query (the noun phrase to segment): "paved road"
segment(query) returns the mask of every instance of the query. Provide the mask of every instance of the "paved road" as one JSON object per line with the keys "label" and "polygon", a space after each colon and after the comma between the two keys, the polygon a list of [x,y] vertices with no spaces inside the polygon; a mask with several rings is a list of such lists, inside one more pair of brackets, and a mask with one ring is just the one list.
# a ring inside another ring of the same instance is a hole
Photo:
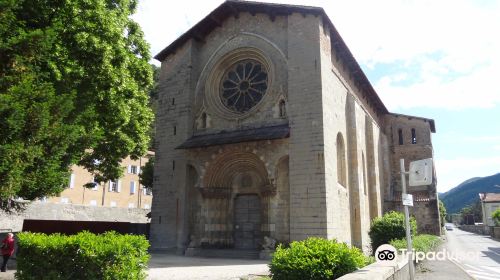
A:
{"label": "paved road", "polygon": [[476,279],[481,280],[496,280],[500,279],[500,242],[491,238],[492,237],[466,232],[454,227],[453,230],[446,232],[447,240],[446,248],[448,252],[455,255],[454,261],[460,265],[467,272]]}

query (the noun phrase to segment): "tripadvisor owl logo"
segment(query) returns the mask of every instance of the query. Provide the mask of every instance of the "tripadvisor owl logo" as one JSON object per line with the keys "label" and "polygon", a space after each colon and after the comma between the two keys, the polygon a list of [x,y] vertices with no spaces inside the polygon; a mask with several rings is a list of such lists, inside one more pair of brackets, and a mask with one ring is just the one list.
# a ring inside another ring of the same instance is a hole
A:
{"label": "tripadvisor owl logo", "polygon": [[375,252],[375,258],[378,263],[384,265],[391,266],[396,264],[397,251],[396,248],[388,244],[384,244],[380,246],[379,246]]}

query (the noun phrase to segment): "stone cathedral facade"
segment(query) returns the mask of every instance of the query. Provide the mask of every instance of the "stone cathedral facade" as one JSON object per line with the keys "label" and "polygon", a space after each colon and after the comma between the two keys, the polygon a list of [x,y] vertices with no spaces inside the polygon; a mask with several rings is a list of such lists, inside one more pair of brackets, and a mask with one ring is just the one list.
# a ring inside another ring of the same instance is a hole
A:
{"label": "stone cathedral facade", "polygon": [[[337,239],[368,250],[370,242],[368,234],[371,220],[389,210],[400,209],[399,158],[405,158],[407,164],[412,160],[432,157],[431,133],[436,132],[432,119],[389,113],[322,8],[237,1],[226,1],[156,56],[161,63],[160,92],[156,132],[156,159],[151,227],[151,247],[158,249],[176,249],[182,254],[188,249],[218,248],[259,249],[265,236],[282,243],[314,236]],[[411,213],[417,217],[420,232],[439,233],[439,218],[435,184],[416,189],[408,188],[417,197]]]}

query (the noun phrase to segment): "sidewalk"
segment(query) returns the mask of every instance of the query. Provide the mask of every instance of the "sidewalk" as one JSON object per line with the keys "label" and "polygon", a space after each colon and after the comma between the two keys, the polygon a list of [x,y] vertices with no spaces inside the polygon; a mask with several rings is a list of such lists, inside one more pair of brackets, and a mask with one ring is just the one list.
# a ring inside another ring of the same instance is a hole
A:
{"label": "sidewalk", "polygon": [[0,272],[0,280],[11,280],[15,279],[14,276],[15,270],[9,270],[11,271],[4,272]]}
{"label": "sidewalk", "polygon": [[212,258],[190,257],[181,256],[169,254],[152,254],[148,270],[149,280],[163,280],[167,274],[169,280],[228,280],[256,278],[252,276],[264,276],[269,275],[269,269],[268,265],[269,261],[261,260],[224,259],[220,258]]}
{"label": "sidewalk", "polygon": [[415,280],[426,280],[430,279],[435,280],[442,280],[457,279],[455,280],[470,279],[475,279],[468,275],[465,271],[450,260],[446,260],[444,261],[424,261],[419,264],[416,269]]}
{"label": "sidewalk", "polygon": [[14,259],[10,259],[7,265],[7,272],[0,272],[0,280],[15,280],[14,275],[16,271],[16,260]]}

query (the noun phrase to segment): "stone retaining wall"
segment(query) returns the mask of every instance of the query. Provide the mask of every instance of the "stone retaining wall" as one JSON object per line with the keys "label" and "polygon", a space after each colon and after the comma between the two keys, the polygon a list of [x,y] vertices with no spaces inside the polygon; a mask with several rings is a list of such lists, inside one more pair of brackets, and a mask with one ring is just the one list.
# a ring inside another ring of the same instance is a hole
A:
{"label": "stone retaining wall", "polygon": [[7,213],[0,210],[0,232],[5,232],[9,231],[18,232],[22,230],[23,223],[24,219],[57,220],[101,221],[123,222],[140,223],[148,223],[149,221],[146,215],[149,211],[145,209],[130,208],[103,207],[87,206],[67,204],[57,204],[38,202],[31,202],[24,211],[12,213]]}
{"label": "stone retaining wall", "polygon": [[500,227],[490,227],[490,234],[493,238],[500,239]]}
{"label": "stone retaining wall", "polygon": [[396,265],[392,266],[384,266],[377,262],[369,265],[361,269],[338,278],[338,280],[409,280],[409,269],[408,260],[401,258]]}
{"label": "stone retaining wall", "polygon": [[462,225],[458,227],[465,231],[471,232],[483,235],[489,235],[490,233],[490,228],[489,226],[481,225]]}

